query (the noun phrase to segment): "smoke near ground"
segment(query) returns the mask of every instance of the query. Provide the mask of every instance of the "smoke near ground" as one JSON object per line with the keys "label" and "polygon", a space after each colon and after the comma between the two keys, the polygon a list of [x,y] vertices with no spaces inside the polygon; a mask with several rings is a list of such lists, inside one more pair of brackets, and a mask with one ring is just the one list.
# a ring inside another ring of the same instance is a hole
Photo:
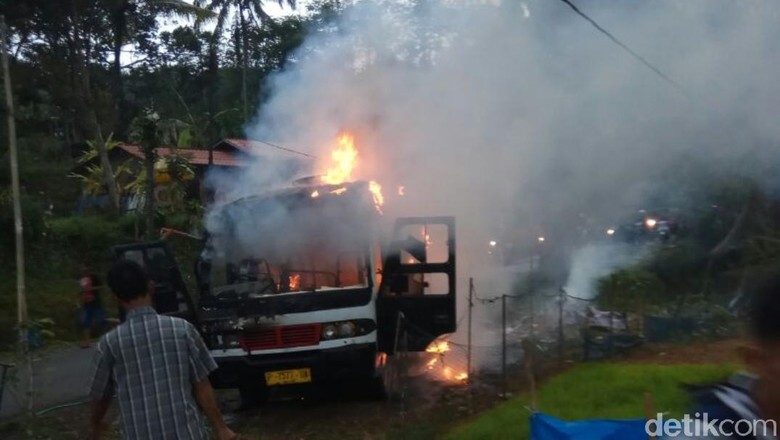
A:
{"label": "smoke near ground", "polygon": [[646,246],[633,244],[619,243],[602,243],[587,244],[573,252],[571,267],[564,289],[571,296],[585,300],[591,300],[595,298],[598,292],[598,279],[607,276],[619,269],[627,267],[638,262],[640,258],[646,254],[648,250]]}
{"label": "smoke near ground", "polygon": [[[276,142],[324,158],[341,129],[355,132],[361,160],[356,177],[379,181],[389,200],[385,216],[443,214],[457,216],[460,298],[466,296],[467,278],[484,272],[490,261],[488,241],[532,244],[537,235],[548,234],[550,243],[567,241],[578,214],[584,212],[607,225],[640,208],[648,189],[669,186],[669,192],[688,173],[750,175],[768,181],[777,158],[780,127],[775,117],[780,87],[776,77],[780,67],[780,2],[709,0],[660,0],[652,2],[577,1],[579,7],[683,87],[682,93],[612,43],[558,0],[524,1],[363,1],[347,5],[342,19],[313,32],[286,71],[273,78],[270,97],[246,130],[248,137]],[[255,178],[230,185],[249,185],[268,172],[263,163],[247,173]],[[395,196],[397,186],[405,186],[405,197]],[[578,273],[571,275],[572,288],[577,291]],[[478,286],[488,284],[486,279],[475,279]]]}

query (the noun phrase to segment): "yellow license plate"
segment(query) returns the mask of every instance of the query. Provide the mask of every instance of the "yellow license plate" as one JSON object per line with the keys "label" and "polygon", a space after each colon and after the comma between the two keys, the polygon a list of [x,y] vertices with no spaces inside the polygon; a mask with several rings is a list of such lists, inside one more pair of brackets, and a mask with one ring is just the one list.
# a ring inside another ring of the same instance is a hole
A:
{"label": "yellow license plate", "polygon": [[295,369],[278,371],[266,372],[265,377],[266,383],[268,386],[289,384],[306,383],[312,382],[311,371],[309,368],[304,368],[300,369]]}

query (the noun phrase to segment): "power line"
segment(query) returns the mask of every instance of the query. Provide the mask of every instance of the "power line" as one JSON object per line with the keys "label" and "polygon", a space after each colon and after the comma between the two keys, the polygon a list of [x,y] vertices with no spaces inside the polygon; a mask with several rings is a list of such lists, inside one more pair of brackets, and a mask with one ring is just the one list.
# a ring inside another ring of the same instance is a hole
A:
{"label": "power line", "polygon": [[317,156],[316,156],[299,151],[266,141],[254,139],[252,139],[249,141],[261,143],[278,149],[284,151],[295,154],[300,155],[314,159],[317,159]]}
{"label": "power line", "polygon": [[583,12],[569,0],[560,0],[570,7],[573,11],[586,20],[598,30],[648,68],[652,70],[656,74],[681,92],[686,95],[688,94],[683,87],[678,83],[665,74],[658,68],[618,39],[612,34]]}

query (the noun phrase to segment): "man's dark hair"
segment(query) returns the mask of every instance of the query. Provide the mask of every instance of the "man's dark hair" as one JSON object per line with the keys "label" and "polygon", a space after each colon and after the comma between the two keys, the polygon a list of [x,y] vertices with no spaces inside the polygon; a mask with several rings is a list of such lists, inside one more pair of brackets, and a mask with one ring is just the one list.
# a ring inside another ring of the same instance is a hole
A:
{"label": "man's dark hair", "polygon": [[145,271],[138,263],[128,260],[120,260],[113,264],[108,273],[107,281],[109,286],[112,291],[121,301],[128,302],[138,298],[143,297],[146,293],[149,280],[148,276]]}
{"label": "man's dark hair", "polygon": [[761,284],[753,293],[750,302],[749,313],[751,334],[759,341],[767,343],[780,342],[780,275],[772,277]]}

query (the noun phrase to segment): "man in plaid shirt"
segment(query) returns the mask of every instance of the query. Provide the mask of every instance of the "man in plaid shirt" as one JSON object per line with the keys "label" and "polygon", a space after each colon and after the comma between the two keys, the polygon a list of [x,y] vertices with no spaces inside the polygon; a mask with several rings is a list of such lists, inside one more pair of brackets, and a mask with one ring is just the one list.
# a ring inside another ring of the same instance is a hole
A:
{"label": "man in plaid shirt", "polygon": [[131,261],[120,261],[111,268],[108,275],[108,284],[127,313],[125,322],[102,337],[97,346],[94,373],[90,393],[92,400],[91,435],[94,440],[100,438],[102,421],[115,393],[119,403],[121,431],[124,439],[185,439],[199,440],[208,438],[203,416],[209,419],[219,440],[228,440],[238,438],[225,424],[218,407],[207,375],[217,368],[197,330],[188,322],[182,319],[158,315],[152,307],[153,286],[142,267]]}

